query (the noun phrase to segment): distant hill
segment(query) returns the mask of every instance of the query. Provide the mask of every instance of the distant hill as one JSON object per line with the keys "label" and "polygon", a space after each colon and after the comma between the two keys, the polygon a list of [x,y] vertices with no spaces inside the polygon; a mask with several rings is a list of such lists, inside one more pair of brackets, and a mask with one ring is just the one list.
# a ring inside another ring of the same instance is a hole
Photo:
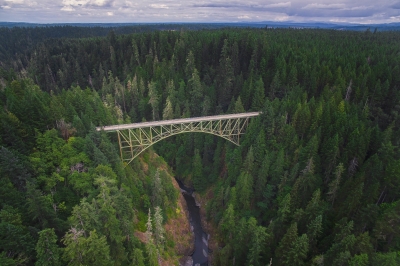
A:
{"label": "distant hill", "polygon": [[175,29],[177,26],[193,30],[206,28],[210,29],[214,28],[235,27],[241,27],[262,28],[266,27],[273,28],[313,28],[343,30],[364,31],[369,29],[372,30],[387,31],[400,30],[400,23],[372,24],[362,24],[340,23],[309,22],[297,23],[299,22],[284,22],[265,21],[261,22],[246,22],[224,23],[182,23],[178,22],[174,23],[51,23],[45,24],[18,22],[0,22],[0,27],[9,27],[7,28],[20,27],[28,28],[35,27],[69,26],[80,27],[98,27],[109,28],[132,27],[150,27],[151,29],[166,30]]}
{"label": "distant hill", "polygon": [[324,29],[347,30],[360,31],[364,31],[368,29],[373,30],[377,29],[377,30],[381,31],[400,30],[400,23],[375,24],[362,24],[340,23],[334,23],[312,22],[306,22],[302,23],[294,22],[282,22],[264,21],[262,22],[246,22],[227,24],[226,25],[234,26],[239,27],[251,27],[260,28],[264,27],[273,28],[307,28]]}

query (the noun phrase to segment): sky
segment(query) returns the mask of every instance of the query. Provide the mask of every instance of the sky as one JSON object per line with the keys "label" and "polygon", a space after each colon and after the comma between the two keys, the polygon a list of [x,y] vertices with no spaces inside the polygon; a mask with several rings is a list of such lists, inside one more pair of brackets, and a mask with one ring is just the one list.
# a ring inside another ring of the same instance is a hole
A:
{"label": "sky", "polygon": [[341,0],[337,1],[327,0],[245,0],[239,1],[219,0],[213,1],[191,0],[181,1],[159,0],[42,0],[0,0],[0,21],[42,23],[146,23],[157,22],[246,22],[279,21],[304,22],[360,23],[364,24],[400,22],[400,0]]}

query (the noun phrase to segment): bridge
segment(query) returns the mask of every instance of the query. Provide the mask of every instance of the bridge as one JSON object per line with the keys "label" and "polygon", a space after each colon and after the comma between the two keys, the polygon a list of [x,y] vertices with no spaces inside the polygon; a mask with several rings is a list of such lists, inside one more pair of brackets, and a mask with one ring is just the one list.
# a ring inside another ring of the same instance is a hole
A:
{"label": "bridge", "polygon": [[250,118],[257,116],[261,113],[257,112],[245,113],[222,115],[199,117],[146,122],[97,127],[96,131],[117,132],[120,149],[121,159],[128,164],[140,154],[152,145],[164,139],[177,134],[192,132],[199,132],[211,134],[221,137],[239,146],[240,144],[240,135],[244,134]]}

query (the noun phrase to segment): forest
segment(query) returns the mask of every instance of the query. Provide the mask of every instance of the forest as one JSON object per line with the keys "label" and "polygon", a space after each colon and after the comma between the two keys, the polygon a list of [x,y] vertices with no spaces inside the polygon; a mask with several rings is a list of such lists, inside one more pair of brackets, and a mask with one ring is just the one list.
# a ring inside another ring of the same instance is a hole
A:
{"label": "forest", "polygon": [[[172,184],[171,175],[193,188],[205,201],[206,218],[216,231],[212,237],[217,246],[210,253],[210,265],[318,265],[335,266],[400,265],[400,32],[363,32],[311,29],[250,28],[138,30],[131,33],[110,29],[105,35],[99,28],[68,27],[0,28],[9,37],[0,39],[0,253],[0,265],[158,265],[163,260],[179,265],[174,247],[177,243],[165,232],[165,224],[180,212],[177,203],[179,192]],[[261,115],[252,120],[239,146],[212,135],[198,133],[176,135],[158,143],[128,165],[121,162],[116,134],[95,131],[95,126],[245,112],[260,111]]]}

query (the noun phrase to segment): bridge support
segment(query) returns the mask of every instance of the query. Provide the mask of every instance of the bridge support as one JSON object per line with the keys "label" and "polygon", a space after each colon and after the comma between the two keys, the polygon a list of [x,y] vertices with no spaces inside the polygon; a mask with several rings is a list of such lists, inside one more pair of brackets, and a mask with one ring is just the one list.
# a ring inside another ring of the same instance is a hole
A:
{"label": "bridge support", "polygon": [[161,140],[177,134],[193,132],[198,132],[212,134],[227,139],[236,145],[240,145],[240,135],[244,134],[250,118],[259,115],[259,113],[246,113],[240,114],[213,116],[196,118],[180,119],[161,121],[139,123],[127,125],[119,125],[104,127],[98,127],[97,130],[112,131],[116,131],[118,135],[118,139],[120,148],[121,159],[128,164],[149,147]]}

